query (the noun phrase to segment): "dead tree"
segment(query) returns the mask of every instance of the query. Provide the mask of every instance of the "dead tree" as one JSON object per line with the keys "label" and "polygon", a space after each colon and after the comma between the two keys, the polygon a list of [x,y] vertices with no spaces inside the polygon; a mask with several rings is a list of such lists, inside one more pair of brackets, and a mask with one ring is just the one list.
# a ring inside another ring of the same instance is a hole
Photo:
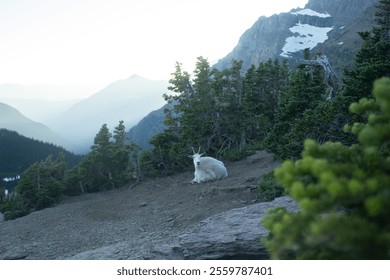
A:
{"label": "dead tree", "polygon": [[330,101],[334,98],[335,94],[337,91],[339,86],[339,82],[337,76],[333,70],[326,55],[317,55],[316,59],[312,60],[302,60],[301,64],[306,66],[308,73],[313,74],[314,71],[319,67],[323,68],[324,74],[324,84],[326,85],[327,89],[327,93],[326,100]]}

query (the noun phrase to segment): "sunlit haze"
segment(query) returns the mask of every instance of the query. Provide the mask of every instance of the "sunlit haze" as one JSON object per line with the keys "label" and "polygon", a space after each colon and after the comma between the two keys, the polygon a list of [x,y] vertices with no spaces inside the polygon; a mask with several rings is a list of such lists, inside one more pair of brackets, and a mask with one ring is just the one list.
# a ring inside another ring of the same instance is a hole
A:
{"label": "sunlit haze", "polygon": [[303,7],[309,0],[242,0],[238,1],[216,0],[200,0],[194,1],[176,0],[13,0],[0,0],[0,84],[35,85],[45,85],[67,87],[74,89],[66,93],[66,98],[81,98],[91,95],[110,83],[120,79],[125,79],[134,74],[156,80],[169,80],[176,61],[182,62],[185,70],[192,71],[198,55],[205,57],[212,63],[225,56],[234,48],[242,34],[253,25],[260,16],[270,16],[276,13],[287,12],[293,8]]}

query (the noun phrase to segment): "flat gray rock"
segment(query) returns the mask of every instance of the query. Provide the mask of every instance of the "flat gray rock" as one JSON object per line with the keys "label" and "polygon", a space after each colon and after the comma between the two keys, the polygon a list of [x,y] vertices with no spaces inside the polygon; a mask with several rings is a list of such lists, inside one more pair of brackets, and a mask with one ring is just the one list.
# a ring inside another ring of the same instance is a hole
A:
{"label": "flat gray rock", "polygon": [[171,244],[164,244],[156,246],[145,255],[145,259],[245,259],[267,259],[268,257],[266,250],[261,242],[261,238],[267,236],[268,232],[264,227],[261,222],[262,217],[267,213],[268,209],[278,206],[285,207],[288,211],[293,212],[298,210],[297,204],[288,196],[277,198],[271,202],[265,202],[231,210],[223,213],[212,216],[200,222],[190,231],[179,236],[178,240],[174,240]]}
{"label": "flat gray rock", "polygon": [[7,251],[2,255],[1,259],[6,260],[16,260],[25,259],[28,255],[28,254],[25,248],[20,246],[17,246],[12,249]]}

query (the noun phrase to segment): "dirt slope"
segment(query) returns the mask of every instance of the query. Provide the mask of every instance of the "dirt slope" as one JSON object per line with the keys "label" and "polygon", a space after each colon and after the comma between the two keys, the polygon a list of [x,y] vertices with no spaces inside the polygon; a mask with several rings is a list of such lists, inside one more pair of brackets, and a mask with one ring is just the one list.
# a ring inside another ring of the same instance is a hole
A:
{"label": "dirt slope", "polygon": [[242,161],[226,164],[229,174],[228,178],[220,181],[201,184],[189,184],[193,177],[193,172],[188,172],[164,178],[145,180],[131,189],[125,188],[101,193],[84,195],[67,199],[58,206],[35,212],[27,216],[18,219],[0,223],[0,258],[53,259],[67,259],[82,252],[116,244],[124,244],[115,253],[115,259],[141,259],[144,251],[154,244],[167,241],[183,232],[188,228],[211,215],[258,202],[259,198],[255,189],[257,179],[278,165],[271,155],[263,151]]}

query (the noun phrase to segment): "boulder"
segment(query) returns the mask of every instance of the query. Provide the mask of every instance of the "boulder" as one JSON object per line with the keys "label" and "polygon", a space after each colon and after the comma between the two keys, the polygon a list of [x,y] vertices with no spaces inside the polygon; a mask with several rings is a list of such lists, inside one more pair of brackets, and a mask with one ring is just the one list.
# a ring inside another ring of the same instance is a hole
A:
{"label": "boulder", "polygon": [[17,260],[24,259],[28,256],[28,252],[26,250],[23,246],[15,246],[15,247],[7,251],[3,254],[0,257],[0,259],[7,260]]}
{"label": "boulder", "polygon": [[210,217],[200,222],[189,231],[179,236],[178,240],[174,240],[169,244],[162,244],[154,247],[148,253],[144,255],[144,259],[190,259],[195,260],[199,259],[203,260],[208,259],[268,259],[268,253],[260,240],[269,234],[261,222],[262,217],[267,213],[268,209],[278,206],[285,207],[288,211],[293,212],[298,210],[297,203],[287,196],[277,198],[271,202],[264,202],[255,204],[245,207],[235,209],[219,214]]}

